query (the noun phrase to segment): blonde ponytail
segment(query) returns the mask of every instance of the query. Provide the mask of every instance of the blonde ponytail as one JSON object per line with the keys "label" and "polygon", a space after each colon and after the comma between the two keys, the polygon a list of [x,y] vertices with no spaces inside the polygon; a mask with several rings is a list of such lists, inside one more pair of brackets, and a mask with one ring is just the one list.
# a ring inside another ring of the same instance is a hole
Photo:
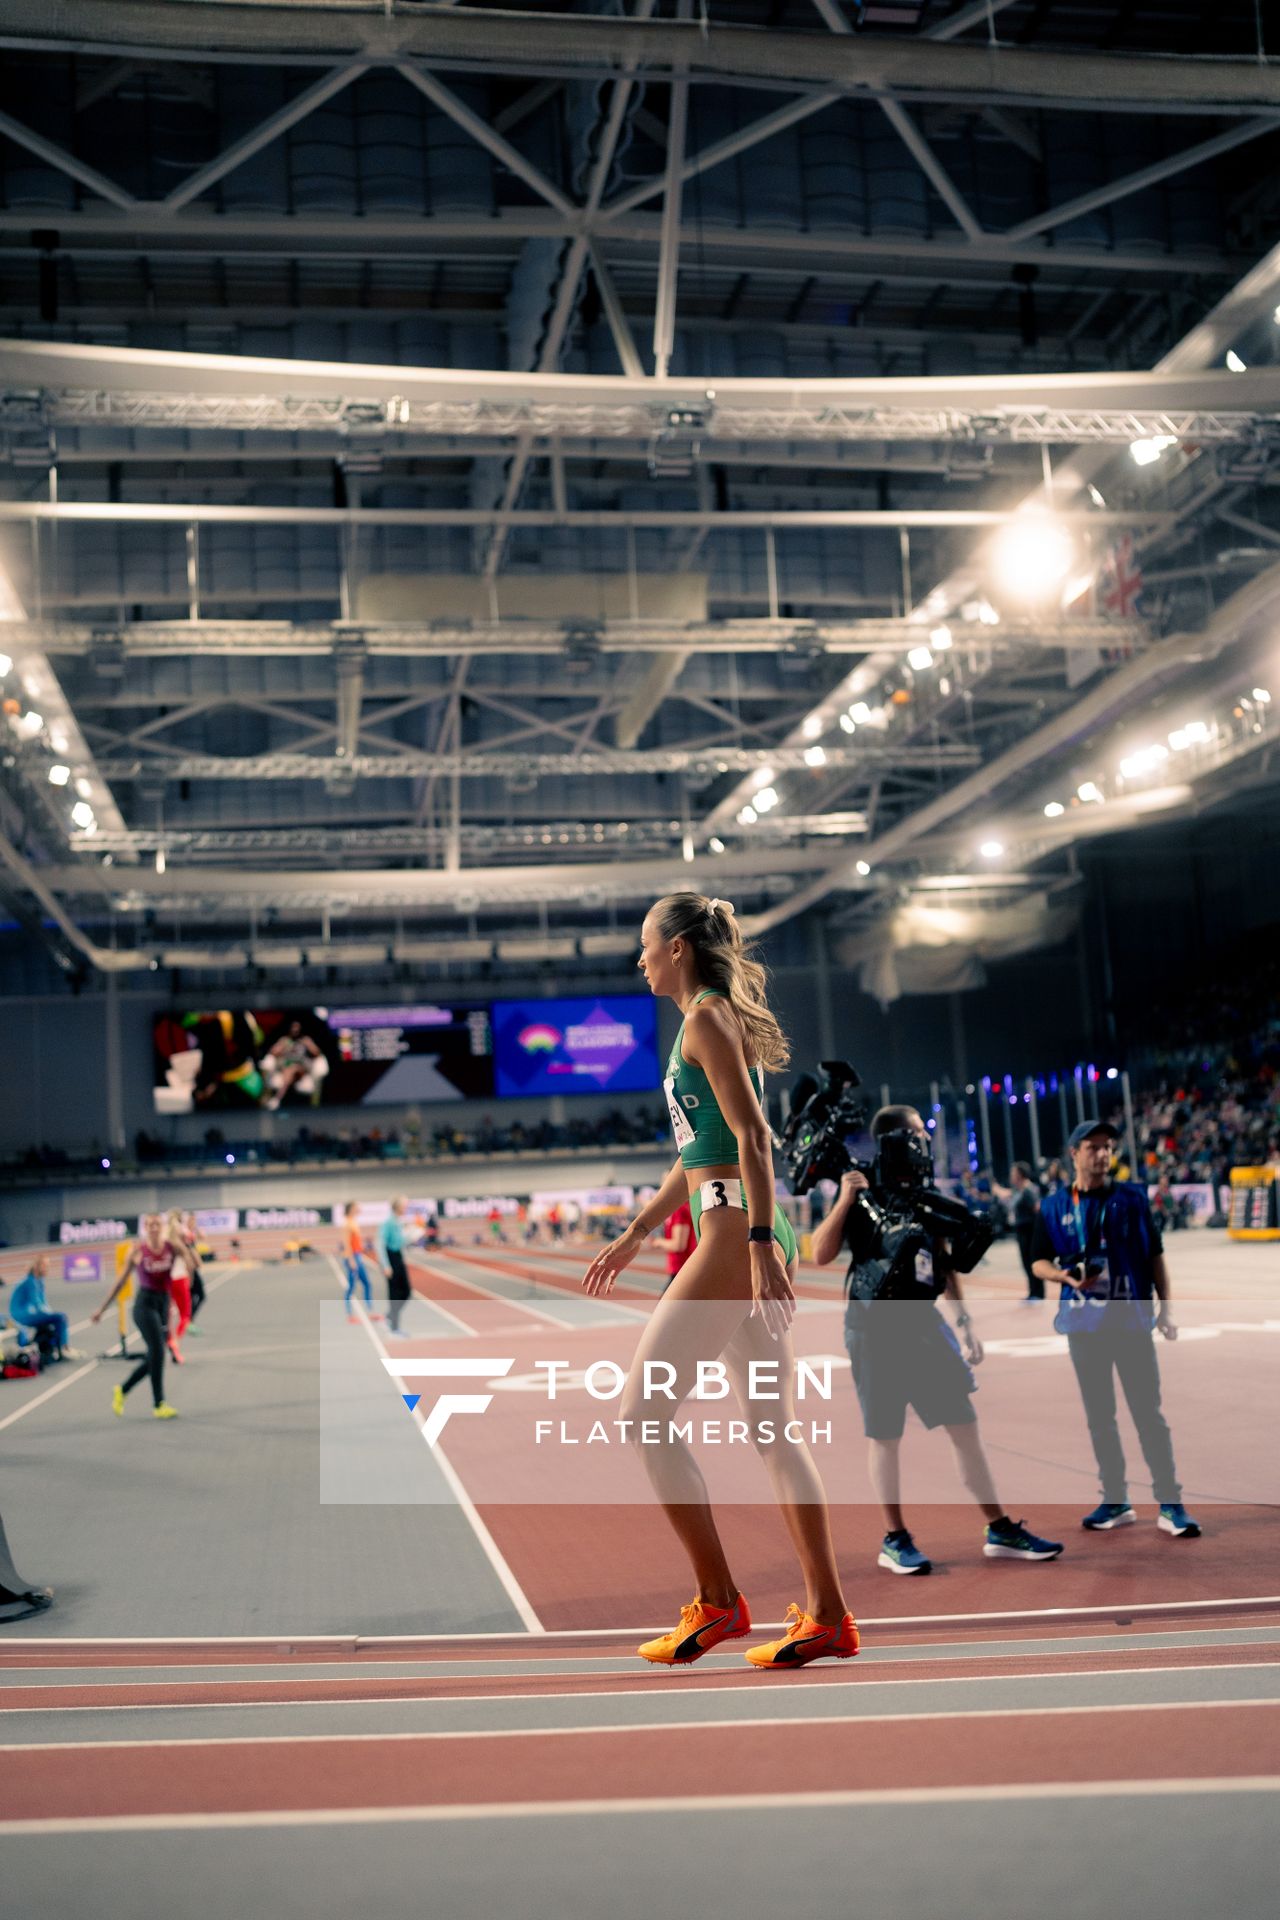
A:
{"label": "blonde ponytail", "polygon": [[788,1041],[766,1000],[767,971],[745,942],[731,903],[688,891],[665,896],[650,911],[663,940],[683,939],[693,951],[698,979],[725,997],[740,1026],[745,1047],[755,1064],[769,1071],[778,1071],[786,1067],[791,1056]]}

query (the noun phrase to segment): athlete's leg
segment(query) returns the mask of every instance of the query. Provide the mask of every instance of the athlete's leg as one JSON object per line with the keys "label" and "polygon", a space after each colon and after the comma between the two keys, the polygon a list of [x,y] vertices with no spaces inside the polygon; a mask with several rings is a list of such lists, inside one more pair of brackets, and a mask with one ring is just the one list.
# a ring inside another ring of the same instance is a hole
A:
{"label": "athlete's leg", "polygon": [[[705,1233],[679,1275],[658,1302],[641,1335],[619,1405],[619,1418],[632,1423],[628,1435],[638,1449],[663,1509],[692,1562],[699,1598],[715,1608],[732,1608],[738,1594],[713,1517],[705,1480],[691,1448],[668,1430],[697,1381],[697,1363],[718,1358],[750,1311],[745,1215],[738,1214],[740,1234],[726,1233],[724,1221]],[[671,1394],[645,1391],[646,1366]],[[660,1435],[655,1444],[642,1443],[641,1422],[652,1422]]]}
{"label": "athlete's leg", "polygon": [[[757,1316],[739,1326],[725,1352],[726,1366],[802,1566],[806,1585],[805,1613],[824,1625],[839,1625],[846,1611],[832,1541],[824,1486],[808,1445],[785,1439],[787,1424],[797,1419],[792,1341],[789,1333],[774,1341]],[[751,1362],[777,1363],[777,1400],[771,1400],[768,1411],[775,1438],[762,1441],[749,1388]],[[787,1265],[793,1281],[797,1262]]]}
{"label": "athlete's leg", "polygon": [[373,1298],[370,1279],[362,1257],[356,1256],[355,1263],[358,1281],[362,1289],[366,1306],[371,1307]]}

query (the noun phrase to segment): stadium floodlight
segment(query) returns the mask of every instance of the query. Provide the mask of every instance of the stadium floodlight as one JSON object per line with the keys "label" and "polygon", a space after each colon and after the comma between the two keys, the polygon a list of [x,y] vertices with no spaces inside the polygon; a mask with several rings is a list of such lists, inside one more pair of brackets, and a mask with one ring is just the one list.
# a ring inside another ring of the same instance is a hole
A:
{"label": "stadium floodlight", "polygon": [[941,625],[930,632],[930,643],[935,653],[949,650],[953,644],[953,638],[951,630],[947,625]]}
{"label": "stadium floodlight", "polygon": [[44,718],[38,711],[31,709],[22,715],[18,721],[18,729],[26,738],[34,738],[44,729]]}
{"label": "stadium floodlight", "polygon": [[856,729],[856,724],[850,713],[843,713],[840,717],[839,724],[842,730],[847,734],[852,735]]}
{"label": "stadium floodlight", "polygon": [[725,852],[725,844],[718,836],[712,836],[708,843],[710,851],[717,854]]}
{"label": "stadium floodlight", "polygon": [[801,728],[802,737],[807,740],[816,740],[824,730],[826,723],[821,713],[812,713],[804,717]]}
{"label": "stadium floodlight", "polygon": [[772,810],[778,803],[779,797],[775,787],[768,786],[756,791],[753,804],[757,813],[762,813]]}
{"label": "stadium floodlight", "polygon": [[1101,803],[1105,797],[1098,786],[1091,781],[1086,781],[1077,788],[1077,796],[1080,801],[1087,803]]}
{"label": "stadium floodlight", "polygon": [[157,848],[155,852],[155,870],[156,874],[162,876],[165,874],[167,862],[164,848]]}
{"label": "stadium floodlight", "polygon": [[775,771],[772,767],[765,767],[756,770],[752,777],[753,785],[758,794],[761,789],[770,787],[776,778]]}
{"label": "stadium floodlight", "polygon": [[1043,810],[1045,817],[1052,819],[1060,817],[1066,812],[1063,803],[1052,801],[1045,805]]}
{"label": "stadium floodlight", "polygon": [[1208,724],[1202,721],[1192,721],[1168,734],[1168,745],[1175,751],[1183,751],[1190,747],[1208,742],[1211,737],[1211,730]]}
{"label": "stadium floodlight", "polygon": [[56,787],[65,787],[71,779],[71,769],[64,764],[56,763],[48,769],[48,782]]}
{"label": "stadium floodlight", "polygon": [[848,710],[850,719],[857,724],[866,724],[870,722],[872,715],[869,705],[862,700],[853,704]]}
{"label": "stadium floodlight", "polygon": [[74,783],[76,792],[81,799],[88,800],[92,799],[92,784],[88,777],[81,775],[76,778]]}
{"label": "stadium floodlight", "polygon": [[1059,590],[1071,571],[1075,557],[1073,543],[1067,530],[1048,515],[1019,514],[999,532],[991,549],[996,571],[1002,587],[1018,601],[1029,602],[1050,598]]}
{"label": "stadium floodlight", "polygon": [[1268,689],[1256,686],[1252,691],[1252,698],[1258,705],[1265,706],[1271,704],[1272,696]]}
{"label": "stadium floodlight", "polygon": [[744,825],[751,825],[756,823],[759,817],[754,807],[749,805],[742,807],[737,816],[738,823]]}
{"label": "stadium floodlight", "polygon": [[1005,851],[1004,844],[999,840],[992,838],[983,841],[979,848],[979,853],[984,859],[997,860],[1003,857]]}
{"label": "stadium floodlight", "polygon": [[1241,373],[1247,370],[1247,364],[1235,349],[1228,349],[1225,358],[1226,368],[1235,373]]}
{"label": "stadium floodlight", "polygon": [[806,748],[803,757],[806,765],[810,767],[820,767],[826,764],[827,757],[824,748],[820,745],[815,744]]}
{"label": "stadium floodlight", "polygon": [[908,664],[914,671],[921,672],[929,670],[934,665],[932,652],[925,645],[910,650],[908,654]]}
{"label": "stadium floodlight", "polygon": [[1131,458],[1136,465],[1143,467],[1156,463],[1166,449],[1175,444],[1175,436],[1167,435],[1139,438],[1130,443],[1129,452]]}
{"label": "stadium floodlight", "polygon": [[78,800],[71,809],[71,818],[78,827],[87,830],[94,821],[94,810],[86,800]]}
{"label": "stadium floodlight", "polygon": [[866,861],[861,859],[856,862],[856,871],[862,877],[867,877],[871,872],[871,865]]}
{"label": "stadium floodlight", "polygon": [[6,653],[0,652],[0,678],[4,678],[11,672],[13,665],[12,657]]}

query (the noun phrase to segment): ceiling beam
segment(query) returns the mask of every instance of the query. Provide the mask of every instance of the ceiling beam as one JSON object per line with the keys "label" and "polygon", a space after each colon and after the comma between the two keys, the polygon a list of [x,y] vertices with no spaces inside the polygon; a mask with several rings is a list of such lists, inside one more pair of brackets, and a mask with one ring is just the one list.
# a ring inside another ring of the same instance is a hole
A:
{"label": "ceiling beam", "polygon": [[[207,620],[163,622],[14,622],[5,629],[11,639],[39,646],[51,654],[90,656],[103,641],[119,642],[127,658],[289,656],[331,657],[336,642],[347,637],[361,640],[369,656],[452,657],[462,653],[496,656],[563,656],[568,637],[564,623],[511,619],[490,625],[329,623]],[[738,620],[719,622],[605,622],[592,630],[592,648],[602,654],[656,653],[757,654],[772,658],[793,648],[834,654],[861,653],[873,647],[903,652],[921,644],[921,627],[909,617],[844,621]],[[955,628],[956,648],[1049,650],[1143,645],[1148,633],[1141,621],[1005,617],[998,627]],[[560,679],[552,690],[565,697],[575,691]],[[366,689],[369,699],[384,698],[383,690],[374,685]],[[295,693],[295,697],[328,698],[329,689],[308,694]]]}
{"label": "ceiling beam", "polygon": [[[331,261],[476,259],[510,261],[528,239],[603,235],[614,249],[629,247],[649,261],[660,246],[661,216],[642,212],[610,219],[603,208],[593,220],[545,207],[502,207],[487,215],[321,215],[213,213],[205,209],[58,212],[60,250],[85,259],[114,256],[231,260],[282,257]],[[918,236],[833,231],[821,234],[693,223],[681,228],[681,246],[711,265],[777,273],[782,270],[830,274],[840,269],[889,270],[901,279],[913,266],[924,276],[951,263],[967,272],[1029,263],[1059,273],[1114,274],[1120,287],[1135,279],[1231,278],[1243,272],[1248,257],[1207,246],[1166,252],[1053,243],[1042,237],[1014,243],[995,233],[976,241],[949,230]],[[9,236],[5,251],[30,259],[31,215],[23,210],[0,209],[0,241]]]}
{"label": "ceiling beam", "polygon": [[[0,523],[202,525],[250,524],[259,526],[544,528],[565,527],[588,531],[619,528],[688,530],[803,529],[995,528],[1015,520],[1018,509],[944,508],[725,510],[705,512],[679,510],[537,509],[450,507],[428,508],[352,508],[261,506],[254,503],[50,501],[0,500]],[[1176,513],[1158,510],[1064,509],[1056,516],[1062,524],[1086,527],[1166,527],[1176,522]]]}
{"label": "ceiling beam", "polygon": [[[802,751],[791,747],[747,749],[720,744],[709,748],[666,747],[628,751],[597,747],[585,752],[500,754],[474,746],[442,752],[406,748],[394,754],[358,754],[343,763],[345,770],[361,778],[405,778],[419,775],[486,779],[541,777],[600,777],[641,774],[691,774],[712,778],[723,772],[757,770],[768,767],[781,771],[807,769]],[[140,778],[243,781],[329,780],[335,765],[328,755],[300,754],[287,749],[248,757],[175,752],[162,758],[132,756],[102,761],[103,776],[119,780]],[[971,766],[981,757],[977,748],[961,743],[905,747],[878,737],[871,743],[827,749],[827,764],[833,767],[917,766],[926,769]]]}
{"label": "ceiling beam", "polygon": [[675,21],[456,9],[383,16],[367,8],[218,5],[157,8],[143,0],[94,0],[95,35],[86,34],[83,9],[36,0],[7,0],[1,46],[101,52],[111,58],[159,54],[205,61],[219,52],[291,63],[336,55],[394,62],[416,56],[504,74],[556,71],[596,78],[631,72],[663,79],[685,70],[690,77],[771,86],[832,86],[848,92],[881,91],[983,105],[992,99],[1090,111],[1246,113],[1280,107],[1280,71],[1254,59],[1080,52],[1058,48],[1002,47],[996,59],[986,45],[871,36],[833,37],[822,33]]}

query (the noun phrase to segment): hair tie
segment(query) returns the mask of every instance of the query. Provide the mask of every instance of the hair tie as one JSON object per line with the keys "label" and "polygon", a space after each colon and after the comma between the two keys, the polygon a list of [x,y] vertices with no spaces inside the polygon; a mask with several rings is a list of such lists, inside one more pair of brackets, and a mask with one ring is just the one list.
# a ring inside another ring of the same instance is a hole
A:
{"label": "hair tie", "polygon": [[718,898],[714,898],[709,901],[709,911],[713,912],[722,909],[727,916],[734,916],[734,908],[731,902],[723,901]]}

